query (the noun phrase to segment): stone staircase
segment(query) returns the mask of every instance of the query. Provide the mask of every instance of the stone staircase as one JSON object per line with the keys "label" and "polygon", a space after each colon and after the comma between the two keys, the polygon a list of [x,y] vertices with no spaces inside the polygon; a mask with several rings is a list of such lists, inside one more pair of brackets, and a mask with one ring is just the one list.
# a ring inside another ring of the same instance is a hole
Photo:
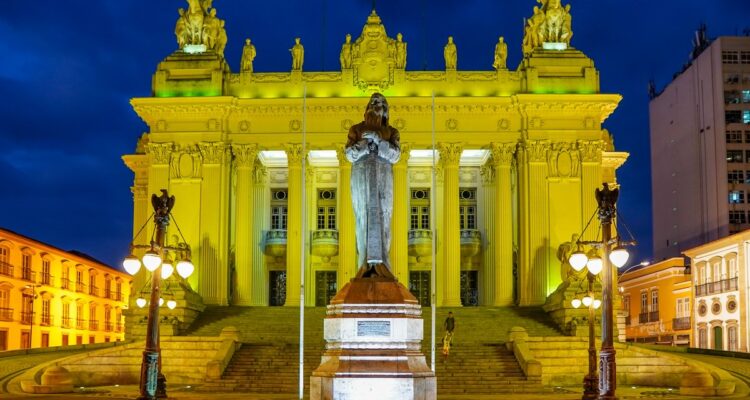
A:
{"label": "stone staircase", "polygon": [[[537,393],[548,391],[539,380],[527,380],[513,355],[504,345],[509,327],[522,326],[533,336],[560,336],[554,324],[540,308],[503,308],[474,307],[453,309],[456,325],[452,351],[447,359],[440,352],[440,339],[443,333],[442,322],[450,309],[438,309],[436,320],[436,369],[438,393],[456,395],[531,392]],[[298,391],[299,354],[298,349],[299,309],[294,307],[209,307],[193,325],[189,334],[196,336],[217,336],[224,326],[236,326],[242,333],[243,345],[235,354],[221,379],[207,381],[200,389],[204,391],[231,391],[274,394],[294,393]],[[305,309],[305,393],[309,392],[309,378],[313,370],[319,365],[325,345],[323,338],[323,323],[325,307]],[[422,351],[430,364],[430,308],[423,308],[425,338]]]}

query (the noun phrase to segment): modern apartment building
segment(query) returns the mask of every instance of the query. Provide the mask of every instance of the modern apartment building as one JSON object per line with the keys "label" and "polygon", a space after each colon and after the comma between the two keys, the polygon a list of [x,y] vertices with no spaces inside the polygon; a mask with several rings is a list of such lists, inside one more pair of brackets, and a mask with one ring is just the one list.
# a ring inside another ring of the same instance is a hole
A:
{"label": "modern apartment building", "polygon": [[66,346],[75,344],[96,343],[124,340],[124,332],[122,311],[128,304],[130,277],[126,273],[118,271],[79,252],[62,250],[0,227],[0,351],[34,347]]}
{"label": "modern apartment building", "polygon": [[750,210],[750,37],[720,37],[709,43],[699,32],[695,50],[689,63],[660,94],[652,90],[649,109],[650,121],[653,202],[654,258],[660,260],[678,256],[686,249],[750,228],[748,217]]}
{"label": "modern apartment building", "polygon": [[691,328],[691,310],[692,300],[691,275],[690,270],[685,268],[684,257],[676,257],[628,272],[620,276],[619,283],[622,289],[623,301],[623,308],[628,314],[626,318],[626,335],[627,341],[644,342],[677,345],[686,345],[690,344]]}

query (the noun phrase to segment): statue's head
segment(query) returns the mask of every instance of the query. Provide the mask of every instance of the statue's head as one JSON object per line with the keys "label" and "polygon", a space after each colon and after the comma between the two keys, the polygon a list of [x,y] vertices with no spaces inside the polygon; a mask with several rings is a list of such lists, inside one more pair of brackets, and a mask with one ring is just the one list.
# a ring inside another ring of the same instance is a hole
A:
{"label": "statue's head", "polygon": [[453,38],[454,37],[450,36],[448,38],[448,43],[453,43]]}
{"label": "statue's head", "polygon": [[366,122],[380,126],[388,126],[389,108],[386,98],[381,93],[373,93],[366,108],[364,117]]}
{"label": "statue's head", "polygon": [[295,38],[295,44],[300,44],[300,42],[301,38],[297,37],[299,38]]}
{"label": "statue's head", "polygon": [[499,37],[499,42],[502,43],[504,42],[504,37],[502,36]]}
{"label": "statue's head", "polygon": [[346,37],[346,43],[350,43],[351,41],[351,34],[347,34]]}
{"label": "statue's head", "polygon": [[214,8],[213,7],[210,11],[210,16],[215,17],[217,13],[216,9]]}
{"label": "statue's head", "polygon": [[180,16],[184,16],[185,10],[184,8],[180,8],[179,7],[178,12]]}
{"label": "statue's head", "polygon": [[397,35],[397,39],[399,42],[402,41],[403,37],[402,33],[398,33]]}
{"label": "statue's head", "polygon": [[246,46],[247,45],[250,45],[251,43],[251,41],[248,37],[245,41]]}
{"label": "statue's head", "polygon": [[541,11],[540,10],[538,6],[534,6],[533,12],[535,13],[533,14],[537,14]]}

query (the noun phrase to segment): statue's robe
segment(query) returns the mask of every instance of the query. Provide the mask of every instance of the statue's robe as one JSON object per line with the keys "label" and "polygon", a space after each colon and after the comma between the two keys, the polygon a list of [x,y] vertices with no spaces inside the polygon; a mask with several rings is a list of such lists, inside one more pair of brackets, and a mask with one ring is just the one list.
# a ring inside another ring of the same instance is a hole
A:
{"label": "statue's robe", "polygon": [[[388,256],[391,237],[391,219],[393,212],[393,176],[392,165],[400,159],[399,131],[389,125],[378,129],[367,127],[364,122],[350,127],[346,149],[347,159],[352,162],[351,183],[352,200],[356,221],[356,237],[359,268],[373,265],[378,275],[390,275],[390,271],[377,271],[381,265],[391,268]],[[376,131],[382,137],[380,146],[368,145],[368,140],[362,137],[368,131]]]}

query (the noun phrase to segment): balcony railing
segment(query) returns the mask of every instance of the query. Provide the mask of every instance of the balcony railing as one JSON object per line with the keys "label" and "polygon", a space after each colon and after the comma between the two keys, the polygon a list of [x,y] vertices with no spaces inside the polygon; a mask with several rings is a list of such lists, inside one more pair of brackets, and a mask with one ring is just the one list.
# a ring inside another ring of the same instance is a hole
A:
{"label": "balcony railing", "polygon": [[44,285],[50,285],[52,280],[52,277],[50,273],[44,273],[44,271],[41,275],[41,281],[40,283]]}
{"label": "balcony railing", "polygon": [[24,280],[36,283],[36,273],[31,270],[32,269],[27,268],[23,268],[22,270],[22,274],[21,279]]}
{"label": "balcony railing", "polygon": [[50,314],[42,314],[41,321],[41,326],[51,326],[51,321],[52,319]]}
{"label": "balcony railing", "polygon": [[82,293],[86,292],[86,284],[81,282],[76,282],[76,292],[80,292]]}
{"label": "balcony railing", "polygon": [[688,315],[688,317],[684,317],[676,318],[673,319],[672,329],[675,331],[680,330],[686,330],[691,329],[691,325],[690,318]]}
{"label": "balcony railing", "polygon": [[115,297],[113,298],[117,301],[122,301],[123,299],[123,297],[122,292],[115,292]]}
{"label": "balcony railing", "polygon": [[65,290],[70,290],[72,286],[72,281],[68,280],[70,279],[63,278],[61,281],[61,288]]}
{"label": "balcony railing", "polygon": [[104,330],[107,332],[109,332],[113,331],[113,324],[110,322],[105,322],[104,326]]}
{"label": "balcony railing", "polygon": [[275,257],[279,258],[285,256],[286,252],[287,238],[287,231],[284,229],[273,229],[266,232],[264,250],[266,255]]}
{"label": "balcony railing", "polygon": [[99,296],[99,291],[98,287],[94,286],[90,286],[89,289],[89,294],[95,296]]}
{"label": "balcony railing", "polygon": [[652,311],[650,312],[645,312],[639,313],[639,324],[643,324],[651,322],[658,322],[659,320],[659,311]]}
{"label": "balcony railing", "polygon": [[85,329],[86,325],[85,324],[85,320],[83,319],[77,319],[76,322],[76,328],[80,330],[81,330]]}
{"label": "balcony railing", "polygon": [[89,320],[89,330],[94,331],[98,330],[98,320]]}
{"label": "balcony railing", "polygon": [[61,320],[61,327],[64,328],[70,328],[71,326],[71,318],[67,317],[63,317]]}
{"label": "balcony railing", "polygon": [[123,330],[123,324],[121,323],[117,323],[115,324],[116,332],[122,332]]}
{"label": "balcony railing", "polygon": [[105,287],[104,294],[104,298],[111,299],[112,297],[112,293],[111,289]]}
{"label": "balcony railing", "polygon": [[317,256],[322,257],[326,262],[330,260],[330,258],[338,254],[339,240],[338,230],[323,229],[312,231],[312,253]]}
{"label": "balcony railing", "polygon": [[6,262],[2,261],[0,261],[0,275],[9,276],[9,277],[13,277],[13,266],[10,264]]}
{"label": "balcony railing", "polygon": [[714,282],[710,282],[700,285],[696,285],[696,296],[703,296],[721,293],[738,289],[738,277],[733,277],[735,278],[726,279]]}
{"label": "balcony railing", "polygon": [[472,257],[477,255],[481,250],[481,234],[479,230],[475,229],[462,229],[460,232],[461,254],[461,257]]}
{"label": "balcony railing", "polygon": [[13,308],[0,308],[0,321],[12,321],[13,319]]}
{"label": "balcony railing", "polygon": [[432,231],[428,229],[413,229],[408,231],[408,249],[409,255],[416,257],[418,261],[425,257],[431,256],[432,252]]}
{"label": "balcony railing", "polygon": [[29,312],[26,312],[22,311],[21,314],[21,320],[22,324],[26,324],[29,325],[33,323],[33,313]]}

